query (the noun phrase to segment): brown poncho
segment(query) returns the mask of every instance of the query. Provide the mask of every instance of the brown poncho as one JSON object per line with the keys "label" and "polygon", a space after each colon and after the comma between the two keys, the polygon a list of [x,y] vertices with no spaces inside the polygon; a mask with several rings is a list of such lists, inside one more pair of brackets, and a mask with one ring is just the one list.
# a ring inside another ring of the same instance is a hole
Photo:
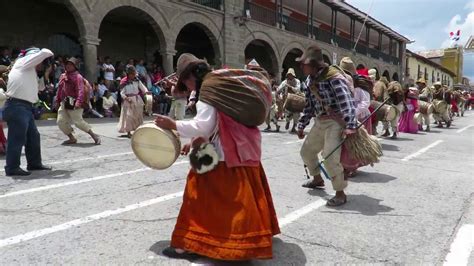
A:
{"label": "brown poncho", "polygon": [[221,112],[229,116],[238,122],[247,126],[258,126],[264,122],[270,109],[272,103],[271,86],[270,82],[264,74],[260,72],[251,70],[235,69],[222,69],[211,72],[205,76],[200,91],[199,100],[211,105]]}

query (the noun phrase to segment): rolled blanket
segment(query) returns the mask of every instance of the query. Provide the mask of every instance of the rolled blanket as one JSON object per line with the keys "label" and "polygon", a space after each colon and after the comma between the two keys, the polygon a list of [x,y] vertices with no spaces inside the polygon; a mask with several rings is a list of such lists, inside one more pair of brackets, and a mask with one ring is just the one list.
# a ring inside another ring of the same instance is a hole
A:
{"label": "rolled blanket", "polygon": [[262,72],[249,70],[237,69],[220,69],[212,72],[206,75],[201,86],[199,99],[204,102],[213,106],[219,111],[229,116],[238,122],[247,126],[258,126],[265,122],[265,120],[272,104],[271,84],[267,77]]}

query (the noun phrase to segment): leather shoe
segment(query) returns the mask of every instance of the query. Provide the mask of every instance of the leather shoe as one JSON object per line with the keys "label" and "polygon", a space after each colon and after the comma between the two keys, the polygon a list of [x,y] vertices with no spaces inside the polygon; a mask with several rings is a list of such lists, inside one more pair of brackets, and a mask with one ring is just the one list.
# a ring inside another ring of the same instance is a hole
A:
{"label": "leather shoe", "polygon": [[6,176],[27,176],[31,175],[31,173],[20,168],[18,168],[13,170],[7,171],[5,172]]}
{"label": "leather shoe", "polygon": [[52,170],[52,167],[43,165],[38,165],[40,166],[28,166],[27,169],[29,171],[33,171],[37,170],[40,171],[45,170],[49,171]]}

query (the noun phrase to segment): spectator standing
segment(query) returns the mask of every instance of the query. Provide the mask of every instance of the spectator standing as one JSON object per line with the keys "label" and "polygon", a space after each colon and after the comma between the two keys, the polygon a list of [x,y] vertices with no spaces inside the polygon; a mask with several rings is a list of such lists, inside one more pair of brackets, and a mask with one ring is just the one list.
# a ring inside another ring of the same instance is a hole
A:
{"label": "spectator standing", "polygon": [[111,63],[111,60],[109,56],[105,57],[105,62],[103,65],[104,77],[105,81],[105,85],[110,89],[110,87],[114,81],[115,68],[114,67]]}

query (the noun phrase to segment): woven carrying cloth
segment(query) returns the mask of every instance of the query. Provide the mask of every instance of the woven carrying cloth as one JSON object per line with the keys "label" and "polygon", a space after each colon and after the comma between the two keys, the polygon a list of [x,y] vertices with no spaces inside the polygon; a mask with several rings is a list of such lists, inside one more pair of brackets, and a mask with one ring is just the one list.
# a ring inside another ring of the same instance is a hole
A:
{"label": "woven carrying cloth", "polygon": [[201,86],[199,99],[204,102],[211,105],[221,112],[229,116],[238,122],[247,126],[257,126],[262,124],[265,120],[272,104],[272,98],[270,82],[263,73],[257,71],[237,69],[223,69],[214,71],[206,75]]}

